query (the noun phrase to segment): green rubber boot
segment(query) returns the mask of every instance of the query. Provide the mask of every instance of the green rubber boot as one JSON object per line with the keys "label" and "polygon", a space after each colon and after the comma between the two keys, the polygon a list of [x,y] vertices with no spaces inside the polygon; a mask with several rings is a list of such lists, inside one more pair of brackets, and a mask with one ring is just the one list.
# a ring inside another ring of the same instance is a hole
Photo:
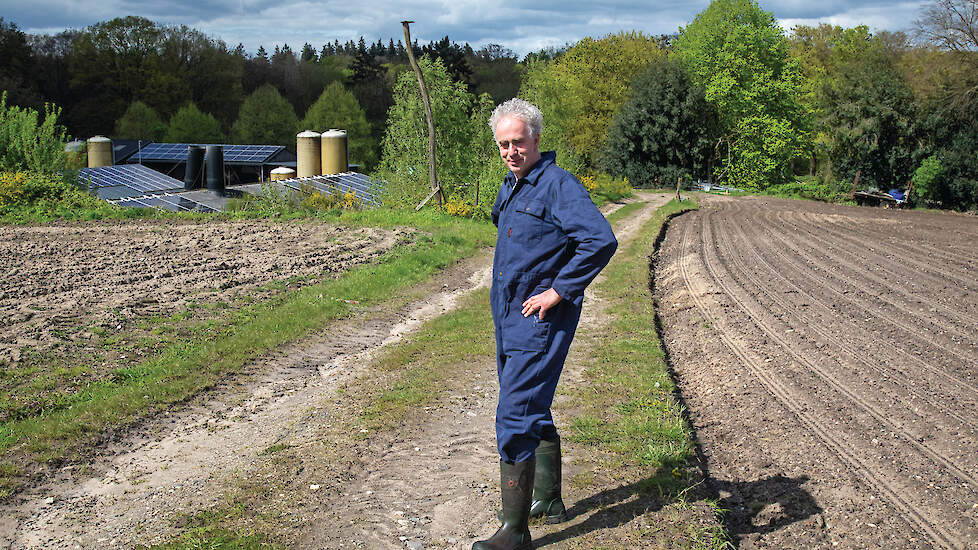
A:
{"label": "green rubber boot", "polygon": [[[548,524],[556,524],[568,520],[568,515],[561,497],[562,476],[560,444],[559,437],[553,441],[541,440],[536,452],[536,467],[535,471],[533,495],[530,511],[530,518],[545,517]],[[498,511],[496,516],[502,521],[502,511]]]}
{"label": "green rubber boot", "polygon": [[558,437],[554,441],[541,440],[536,452],[536,466],[533,495],[530,512],[530,517],[545,517],[548,524],[555,524],[568,520],[567,512],[561,497],[561,487],[562,479],[560,441]]}
{"label": "green rubber boot", "polygon": [[472,550],[532,550],[532,543],[528,525],[536,461],[531,459],[523,462],[509,463],[500,461],[502,511],[501,512],[503,524],[491,538],[473,543]]}

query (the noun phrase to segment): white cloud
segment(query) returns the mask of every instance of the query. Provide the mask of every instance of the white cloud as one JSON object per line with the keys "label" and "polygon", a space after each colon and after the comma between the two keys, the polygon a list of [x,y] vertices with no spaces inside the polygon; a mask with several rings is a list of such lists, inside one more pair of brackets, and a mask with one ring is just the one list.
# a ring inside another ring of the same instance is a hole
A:
{"label": "white cloud", "polygon": [[860,25],[865,25],[874,31],[886,30],[893,31],[907,30],[911,27],[926,2],[903,2],[882,6],[876,6],[856,7],[846,10],[818,17],[802,18],[791,18],[779,19],[779,25],[788,32],[797,25],[814,26],[823,23],[845,27],[854,27]]}
{"label": "white cloud", "polygon": [[[412,36],[422,43],[448,36],[456,42],[468,42],[475,48],[495,42],[522,54],[550,46],[561,46],[587,36],[595,37],[623,30],[638,30],[650,35],[673,33],[688,23],[709,4],[707,0],[688,2],[677,0],[623,0],[604,2],[573,0],[544,0],[520,7],[488,0],[395,0],[160,0],[150,3],[140,0],[0,0],[0,13],[29,33],[52,33],[68,27],[82,28],[97,22],[131,14],[140,15],[165,24],[187,24],[233,46],[241,41],[252,53],[262,44],[268,50],[287,43],[297,50],[306,41],[318,48],[326,42],[356,40],[363,35],[368,42],[402,38],[401,19],[413,19]],[[786,30],[797,24],[831,23],[846,26],[865,24],[875,29],[900,30],[917,17],[922,1],[908,1],[894,4],[883,0],[845,1],[774,0],[761,5],[774,14]]]}

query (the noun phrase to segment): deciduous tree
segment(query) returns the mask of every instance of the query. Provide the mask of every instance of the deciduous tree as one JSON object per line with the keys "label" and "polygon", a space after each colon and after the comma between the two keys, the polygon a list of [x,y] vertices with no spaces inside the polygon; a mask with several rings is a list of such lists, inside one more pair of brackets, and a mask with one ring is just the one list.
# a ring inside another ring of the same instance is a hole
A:
{"label": "deciduous tree", "polygon": [[[392,204],[411,205],[419,202],[429,193],[427,124],[415,74],[406,72],[401,74],[394,89],[394,103],[390,110],[378,176],[388,182],[385,201]],[[419,62],[429,94],[434,117],[437,149],[436,161],[439,181],[449,199],[457,195],[463,195],[473,182],[473,171],[472,129],[469,115],[473,100],[464,85],[452,79],[440,60],[423,56]]]}
{"label": "deciduous tree", "polygon": [[[586,167],[596,166],[604,148],[608,128],[614,114],[626,99],[631,80],[649,64],[665,55],[653,39],[638,32],[611,34],[600,39],[584,38],[569,49],[555,61],[531,63],[526,75],[521,95],[537,104],[544,113],[547,141],[547,147],[555,147],[559,152],[564,146],[556,142],[562,141]],[[565,160],[571,161],[567,168],[574,168],[571,156],[564,154]]]}
{"label": "deciduous tree", "polygon": [[185,143],[218,144],[225,142],[219,121],[211,115],[200,111],[196,105],[191,102],[181,108],[170,118],[164,140],[168,142]]}
{"label": "deciduous tree", "polygon": [[762,188],[785,179],[791,159],[804,151],[809,124],[799,99],[800,75],[797,64],[788,57],[788,45],[774,17],[751,0],[715,0],[685,28],[675,42],[675,53],[690,70],[695,82],[706,89],[706,99],[717,106],[726,147],[721,153],[722,161],[720,175],[735,185],[754,189]]}
{"label": "deciduous tree", "polygon": [[826,80],[818,95],[820,105],[827,106],[819,110],[817,124],[833,164],[832,170],[836,178],[852,181],[857,171],[861,171],[861,182],[886,190],[906,185],[914,167],[914,155],[917,148],[917,141],[914,136],[916,109],[913,93],[889,56],[880,48],[867,52],[840,67],[834,78]]}
{"label": "deciduous tree", "polygon": [[266,84],[248,96],[243,102],[237,119],[232,128],[231,141],[236,144],[266,144],[293,147],[298,119],[290,103],[284,99],[274,86]]}
{"label": "deciduous tree", "polygon": [[693,84],[684,66],[676,60],[662,59],[649,66],[633,82],[629,98],[616,114],[609,130],[607,149],[602,165],[609,173],[618,177],[627,177],[634,186],[650,186],[656,183],[673,184],[677,178],[709,178],[714,145],[719,130],[716,108],[706,100],[703,89]]}
{"label": "deciduous tree", "polygon": [[129,107],[123,116],[116,121],[114,137],[122,139],[157,141],[162,140],[166,132],[166,126],[155,111],[150,107],[141,101],[134,101]]}

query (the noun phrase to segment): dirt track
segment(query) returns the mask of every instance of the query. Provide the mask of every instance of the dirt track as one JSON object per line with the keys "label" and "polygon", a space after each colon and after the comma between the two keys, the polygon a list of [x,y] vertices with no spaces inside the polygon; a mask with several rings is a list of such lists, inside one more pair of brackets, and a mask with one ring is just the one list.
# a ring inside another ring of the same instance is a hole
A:
{"label": "dirt track", "polygon": [[[0,509],[0,545],[15,548],[125,548],[164,541],[173,535],[182,513],[200,511],[240,497],[264,513],[239,528],[279,534],[290,548],[469,548],[473,539],[490,534],[496,525],[498,471],[493,424],[496,395],[495,366],[492,357],[460,365],[443,396],[397,433],[379,433],[359,438],[332,429],[355,404],[355,395],[336,392],[370,367],[370,357],[386,344],[406,338],[419,323],[454,307],[458,298],[487,284],[492,257],[487,253],[444,272],[415,291],[421,299],[400,310],[365,311],[254,366],[256,379],[223,390],[167,417],[154,418],[138,430],[102,450],[102,456],[82,470],[63,469],[50,481],[27,489]],[[656,516],[619,519],[615,509],[634,495],[594,494],[590,487],[569,487],[564,497],[576,517],[561,525],[534,528],[538,543],[558,548],[588,547],[587,535],[613,541],[617,528],[628,528],[627,521],[658,521]],[[582,323],[563,376],[563,386],[581,379],[588,340],[608,321],[599,301],[589,292]],[[614,228],[619,239],[624,244],[669,196],[645,195],[649,204]],[[573,478],[581,451],[567,443],[564,456],[566,477]],[[254,483],[277,490],[258,494],[248,488]],[[284,445],[289,450],[270,454],[262,452],[271,445]]]}
{"label": "dirt track", "polygon": [[727,528],[740,548],[978,548],[978,245],[978,219],[965,216],[832,206],[809,202],[751,198],[704,197],[702,210],[673,220],[656,265],[656,292],[666,343],[703,450],[707,468],[728,512]]}

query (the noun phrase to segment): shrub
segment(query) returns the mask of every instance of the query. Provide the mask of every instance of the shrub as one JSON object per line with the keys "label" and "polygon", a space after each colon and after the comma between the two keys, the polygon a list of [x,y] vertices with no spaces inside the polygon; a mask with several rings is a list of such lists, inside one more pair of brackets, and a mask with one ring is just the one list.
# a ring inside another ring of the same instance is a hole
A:
{"label": "shrub", "polygon": [[313,210],[330,210],[334,209],[353,210],[360,210],[362,207],[362,201],[356,194],[354,190],[350,189],[345,193],[324,193],[320,191],[311,192],[301,203],[302,207]]}
{"label": "shrub", "polygon": [[633,189],[629,182],[627,177],[619,179],[604,173],[598,173],[594,175],[585,176],[593,182],[593,188],[588,188],[587,183],[585,186],[593,198],[602,199],[605,201],[617,201],[632,195]]}
{"label": "shrub", "polygon": [[6,105],[6,90],[0,96],[0,170],[9,171],[23,171],[27,170],[44,174],[52,174],[64,168],[66,159],[64,148],[67,137],[65,128],[56,123],[62,109],[54,105],[45,105],[43,120],[36,110]]}
{"label": "shrub", "polygon": [[58,175],[24,171],[0,171],[0,217],[7,221],[47,221],[53,219],[99,219],[109,217],[128,217],[142,214],[136,209],[121,209],[91,195],[77,185],[77,178],[72,172]]}
{"label": "shrub", "polygon": [[913,195],[927,201],[933,201],[938,200],[937,193],[935,192],[940,181],[944,176],[944,170],[941,161],[935,154],[923,160],[921,164],[913,174],[912,179],[914,190]]}
{"label": "shrub", "polygon": [[473,205],[467,202],[464,202],[454,198],[447,201],[443,206],[442,209],[445,214],[460,217],[470,217],[473,212]]}
{"label": "shrub", "polygon": [[824,182],[814,177],[806,177],[768,187],[765,191],[767,195],[789,198],[808,199],[834,203],[850,201],[849,195],[834,184]]}
{"label": "shrub", "polygon": [[55,176],[48,176],[36,173],[23,171],[17,172],[0,171],[0,208],[26,205],[41,201],[58,201],[67,196],[80,191]]}

